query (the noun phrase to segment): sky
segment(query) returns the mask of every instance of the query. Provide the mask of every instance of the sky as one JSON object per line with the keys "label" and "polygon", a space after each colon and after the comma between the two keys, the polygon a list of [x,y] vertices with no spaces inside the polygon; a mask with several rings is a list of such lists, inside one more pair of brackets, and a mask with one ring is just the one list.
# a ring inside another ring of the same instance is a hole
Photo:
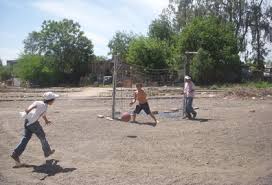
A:
{"label": "sky", "polygon": [[109,49],[107,45],[109,41],[114,35],[116,31],[132,31],[138,34],[146,34],[148,31],[148,27],[152,20],[158,17],[164,7],[165,9],[168,4],[168,0],[101,0],[0,0],[0,57],[4,63],[8,60],[16,59],[23,50],[23,41],[31,31],[40,31],[43,20],[61,20],[65,18],[71,19],[79,23],[86,36],[93,42],[95,55],[107,56]]}

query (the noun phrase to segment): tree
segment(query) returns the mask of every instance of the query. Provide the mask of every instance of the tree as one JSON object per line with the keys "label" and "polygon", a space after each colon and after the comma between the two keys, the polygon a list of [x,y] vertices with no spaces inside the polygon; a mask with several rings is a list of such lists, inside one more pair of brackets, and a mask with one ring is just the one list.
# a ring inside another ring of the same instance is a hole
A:
{"label": "tree", "polygon": [[148,36],[154,38],[155,38],[169,42],[171,42],[172,41],[175,34],[174,30],[169,19],[167,17],[162,14],[158,19],[153,20],[151,24],[149,25],[149,29]]}
{"label": "tree", "polygon": [[131,42],[135,39],[136,35],[132,32],[128,33],[123,31],[124,32],[119,31],[118,30],[110,41],[109,40],[108,46],[110,49],[109,55],[119,55],[120,58],[124,60],[126,58],[128,51],[129,46]]}
{"label": "tree", "polygon": [[250,24],[252,40],[251,42],[254,54],[253,55],[254,63],[256,66],[258,71],[259,70],[263,70],[264,68],[264,61],[265,57],[267,54],[267,49],[265,48],[266,40],[272,41],[271,40],[271,32],[272,28],[271,23],[272,17],[270,17],[270,13],[271,7],[266,9],[263,7],[264,1],[262,0],[255,0],[257,1],[252,1],[251,0],[249,16],[250,14]]}
{"label": "tree", "polygon": [[34,54],[42,55],[50,58],[54,60],[48,66],[58,73],[59,78],[59,82],[78,82],[81,76],[85,75],[87,71],[88,67],[87,66],[89,62],[93,61],[94,57],[93,52],[93,45],[91,41],[85,36],[84,37],[84,32],[80,30],[80,25],[76,23],[71,20],[64,19],[61,21],[53,21],[51,20],[43,22],[41,31],[39,32],[34,31],[28,35],[27,39],[24,42],[25,53],[33,55]]}
{"label": "tree", "polygon": [[128,52],[127,59],[128,63],[137,65],[142,66],[146,68],[153,69],[160,69],[169,68],[174,63],[173,59],[171,55],[172,53],[167,43],[158,39],[154,38],[149,38],[141,36],[136,39],[130,44]]}
{"label": "tree", "polygon": [[202,84],[210,84],[212,79],[215,79],[214,66],[215,68],[215,61],[210,57],[209,53],[202,48],[201,47],[198,51],[197,55],[193,58],[191,66],[191,75],[195,82]]}
{"label": "tree", "polygon": [[10,67],[8,66],[0,66],[0,81],[5,81],[11,78],[12,76],[12,72]]}
{"label": "tree", "polygon": [[[183,28],[196,17],[202,17],[213,16],[218,18],[221,22],[226,23],[230,23],[234,25],[235,35],[238,40],[238,48],[240,53],[244,53],[245,60],[249,58],[248,45],[250,44],[253,51],[253,56],[251,56],[256,66],[259,70],[263,70],[263,61],[267,53],[266,47],[267,43],[272,41],[271,26],[270,22],[272,21],[272,10],[271,3],[267,0],[204,0],[170,0],[168,8],[165,11],[168,16],[173,17],[172,24],[176,25],[176,29],[182,31]],[[250,38],[251,42],[248,41]]]}
{"label": "tree", "polygon": [[[203,58],[210,64],[201,64],[204,66],[209,66],[207,73],[211,73],[214,75],[209,75],[209,79],[206,81],[211,83],[216,82],[234,82],[240,79],[240,61],[238,53],[239,53],[237,45],[237,39],[234,32],[235,30],[231,24],[223,24],[218,18],[212,17],[208,17],[206,18],[197,18],[185,27],[183,31],[180,35],[180,50],[183,54],[186,51],[197,51],[200,49],[204,50],[194,61],[200,61],[199,59]],[[195,64],[193,69],[198,70],[195,66],[200,67],[202,66],[199,64]],[[197,75],[197,72],[193,71],[191,72]]]}
{"label": "tree", "polygon": [[52,62],[50,58],[50,57],[43,56],[39,55],[34,55],[27,54],[19,56],[18,63],[17,63],[14,68],[14,72],[16,76],[23,80],[28,81],[33,84],[38,85],[45,86],[57,84],[58,80],[57,72],[52,68],[50,68],[50,63]]}
{"label": "tree", "polygon": [[3,65],[1,57],[0,60],[0,67],[4,66]]}

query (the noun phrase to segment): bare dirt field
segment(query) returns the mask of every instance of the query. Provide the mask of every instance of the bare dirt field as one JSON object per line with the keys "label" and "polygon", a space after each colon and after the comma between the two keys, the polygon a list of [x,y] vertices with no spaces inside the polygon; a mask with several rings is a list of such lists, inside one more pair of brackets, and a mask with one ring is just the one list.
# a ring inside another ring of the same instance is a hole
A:
{"label": "bare dirt field", "polygon": [[[236,98],[229,99],[220,97],[202,98],[196,98],[194,104],[199,107],[197,119],[193,121],[180,119],[171,119],[160,117],[160,123],[155,127],[150,124],[151,119],[143,115],[139,117],[139,124],[120,122],[97,118],[97,114],[111,115],[111,100],[98,98],[88,99],[74,99],[67,96],[56,101],[48,110],[48,118],[54,123],[48,127],[43,124],[49,143],[57,152],[45,160],[43,156],[41,146],[37,137],[33,136],[20,160],[28,165],[20,168],[13,168],[15,162],[8,156],[20,140],[23,130],[23,124],[18,112],[24,110],[32,101],[0,101],[0,185],[7,185],[81,185],[102,184],[113,185],[117,184],[132,185],[140,184],[171,185],[272,185],[272,99],[268,97],[263,99],[257,98],[244,100]],[[170,102],[166,99],[150,100],[150,107],[162,106]],[[182,102],[174,102],[178,104]]]}

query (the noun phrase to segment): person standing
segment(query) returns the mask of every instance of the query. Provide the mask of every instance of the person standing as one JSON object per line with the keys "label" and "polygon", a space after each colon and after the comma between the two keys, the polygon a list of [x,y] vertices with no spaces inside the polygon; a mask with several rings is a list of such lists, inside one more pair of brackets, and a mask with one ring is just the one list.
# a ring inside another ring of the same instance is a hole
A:
{"label": "person standing", "polygon": [[193,82],[192,81],[191,77],[186,75],[184,78],[185,78],[184,91],[185,97],[186,113],[185,111],[186,117],[189,119],[193,119],[191,118],[195,119],[195,118],[197,114],[197,113],[193,108],[192,106],[194,97],[195,95],[195,86]]}

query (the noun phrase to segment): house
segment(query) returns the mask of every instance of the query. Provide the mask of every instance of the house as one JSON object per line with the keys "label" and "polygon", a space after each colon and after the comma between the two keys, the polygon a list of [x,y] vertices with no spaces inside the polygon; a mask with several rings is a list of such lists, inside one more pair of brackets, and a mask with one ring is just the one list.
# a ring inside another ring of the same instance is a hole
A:
{"label": "house", "polygon": [[270,65],[266,64],[265,66],[264,73],[263,74],[265,79],[271,81],[272,81],[272,65]]}
{"label": "house", "polygon": [[7,65],[8,66],[13,67],[18,61],[19,60],[8,60],[6,61]]}

